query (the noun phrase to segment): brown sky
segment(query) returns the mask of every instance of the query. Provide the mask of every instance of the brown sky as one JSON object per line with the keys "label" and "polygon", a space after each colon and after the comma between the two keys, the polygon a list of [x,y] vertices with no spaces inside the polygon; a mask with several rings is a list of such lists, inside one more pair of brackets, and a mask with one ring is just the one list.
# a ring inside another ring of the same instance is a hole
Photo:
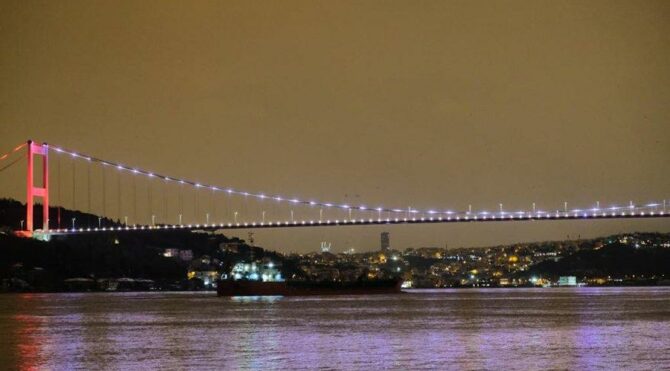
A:
{"label": "brown sky", "polygon": [[[153,1],[0,1],[0,151],[28,138],[55,143],[112,160],[198,181],[270,193],[374,206],[464,209],[468,207],[495,209],[500,201],[510,208],[528,208],[531,201],[550,209],[561,208],[564,200],[576,205],[670,199],[670,2],[666,1],[261,1],[257,2]],[[636,230],[670,230],[669,220],[370,227],[256,232],[257,242],[270,248],[301,251],[316,250],[321,240],[333,241],[335,250],[378,248],[380,231],[390,230],[393,247],[445,245],[465,246],[595,235]],[[23,176],[19,168],[0,174],[1,195],[23,198]]]}

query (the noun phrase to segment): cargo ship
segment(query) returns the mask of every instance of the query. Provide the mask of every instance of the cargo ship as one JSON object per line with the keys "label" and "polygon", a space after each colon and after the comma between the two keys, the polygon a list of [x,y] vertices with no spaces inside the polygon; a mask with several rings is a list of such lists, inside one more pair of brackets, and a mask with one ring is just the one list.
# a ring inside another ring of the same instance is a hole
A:
{"label": "cargo ship", "polygon": [[361,295],[384,294],[395,294],[401,292],[401,280],[397,279],[373,280],[363,280],[347,282],[333,281],[266,281],[244,280],[229,280],[220,280],[217,284],[217,296],[298,296],[321,295]]}
{"label": "cargo ship", "polygon": [[319,295],[357,295],[388,294],[401,293],[401,279],[361,279],[349,281],[319,280],[301,279],[285,280],[278,267],[271,260],[260,263],[237,262],[228,274],[224,274],[217,282],[217,296],[296,296]]}

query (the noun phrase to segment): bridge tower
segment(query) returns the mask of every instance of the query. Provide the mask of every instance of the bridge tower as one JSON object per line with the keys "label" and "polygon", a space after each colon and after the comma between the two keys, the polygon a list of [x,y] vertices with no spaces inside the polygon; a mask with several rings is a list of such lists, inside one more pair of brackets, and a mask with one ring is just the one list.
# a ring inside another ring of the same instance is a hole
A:
{"label": "bridge tower", "polygon": [[[34,197],[42,197],[43,215],[43,221],[42,228],[45,232],[49,230],[49,191],[48,158],[48,145],[45,143],[39,144],[28,139],[27,146],[27,157],[28,161],[27,170],[26,214],[26,227],[25,234],[32,236],[34,228],[33,223]],[[35,186],[34,180],[34,173],[35,155],[42,156],[42,186]]]}

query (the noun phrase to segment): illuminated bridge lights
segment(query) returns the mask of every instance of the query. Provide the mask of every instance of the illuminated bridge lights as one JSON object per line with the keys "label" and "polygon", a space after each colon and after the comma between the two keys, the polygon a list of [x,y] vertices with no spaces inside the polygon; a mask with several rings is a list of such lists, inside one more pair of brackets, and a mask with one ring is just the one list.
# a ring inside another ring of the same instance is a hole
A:
{"label": "illuminated bridge lights", "polygon": [[[201,228],[208,229],[243,228],[260,228],[285,226],[292,227],[320,225],[355,225],[417,223],[456,222],[474,222],[543,220],[588,219],[613,218],[641,218],[670,216],[666,210],[667,202],[641,202],[636,205],[632,200],[625,207],[616,205],[601,207],[600,201],[595,203],[596,207],[587,207],[568,210],[566,201],[564,209],[553,211],[536,210],[536,203],[532,204],[532,211],[503,211],[501,202],[499,212],[475,211],[470,206],[467,211],[446,210],[435,207],[417,209],[413,207],[401,208],[369,207],[364,204],[352,205],[345,203],[322,202],[298,197],[288,197],[226,188],[158,174],[154,172],[101,159],[78,152],[44,144],[44,147],[71,158],[99,164],[104,167],[115,168],[120,172],[142,176],[148,179],[158,179],[171,183],[190,186],[196,192],[206,190],[215,193],[219,192],[237,196],[252,197],[258,200],[272,200],[298,206],[321,206],[319,222],[306,218],[294,220],[292,209],[290,221],[265,222],[251,221],[228,223],[183,224],[165,225],[144,225],[140,224],[111,227],[88,227],[53,229],[56,233],[73,233],[147,230],[152,231]],[[349,218],[341,220],[322,220],[324,208],[345,210],[349,212]],[[366,212],[378,212],[377,218],[367,218]],[[384,218],[382,212],[387,212],[388,216]],[[5,156],[0,156],[1,161]]]}

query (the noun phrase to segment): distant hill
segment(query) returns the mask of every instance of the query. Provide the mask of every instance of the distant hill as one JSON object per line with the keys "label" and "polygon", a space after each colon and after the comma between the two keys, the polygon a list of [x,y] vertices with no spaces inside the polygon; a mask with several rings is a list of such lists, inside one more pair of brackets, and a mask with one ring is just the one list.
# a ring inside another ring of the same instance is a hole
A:
{"label": "distant hill", "polygon": [[[15,200],[1,199],[0,204],[0,273],[0,278],[5,280],[18,278],[29,283],[31,291],[58,291],[64,289],[62,284],[64,279],[76,277],[97,278],[114,278],[125,277],[149,279],[173,283],[187,279],[187,269],[197,265],[198,258],[204,256],[215,258],[221,263],[217,266],[210,264],[206,269],[229,269],[229,265],[239,260],[268,258],[281,263],[284,259],[281,254],[248,245],[238,238],[229,238],[222,234],[192,232],[187,230],[139,231],[123,231],[62,236],[55,235],[47,242],[13,236],[11,231],[19,228],[21,219],[25,217],[25,205]],[[86,226],[86,221],[91,226],[97,226],[99,216],[61,208],[61,218],[67,220],[76,217],[78,225]],[[191,250],[194,260],[190,262],[163,256],[164,250],[168,249]],[[237,248],[235,252],[223,251],[221,245],[235,241]],[[109,219],[104,219],[104,226],[121,225]],[[35,208],[36,219],[41,217],[41,208]],[[56,216],[57,208],[51,208],[50,213]]]}
{"label": "distant hill", "polygon": [[649,276],[653,275],[670,277],[670,248],[648,247],[636,248],[616,242],[605,245],[599,249],[583,250],[569,255],[558,261],[552,261],[548,260],[535,265],[528,271],[528,275],[539,275],[547,277],[554,277],[570,275],[580,277],[589,276],[587,277],[610,276],[617,277],[637,275],[644,275]]}

